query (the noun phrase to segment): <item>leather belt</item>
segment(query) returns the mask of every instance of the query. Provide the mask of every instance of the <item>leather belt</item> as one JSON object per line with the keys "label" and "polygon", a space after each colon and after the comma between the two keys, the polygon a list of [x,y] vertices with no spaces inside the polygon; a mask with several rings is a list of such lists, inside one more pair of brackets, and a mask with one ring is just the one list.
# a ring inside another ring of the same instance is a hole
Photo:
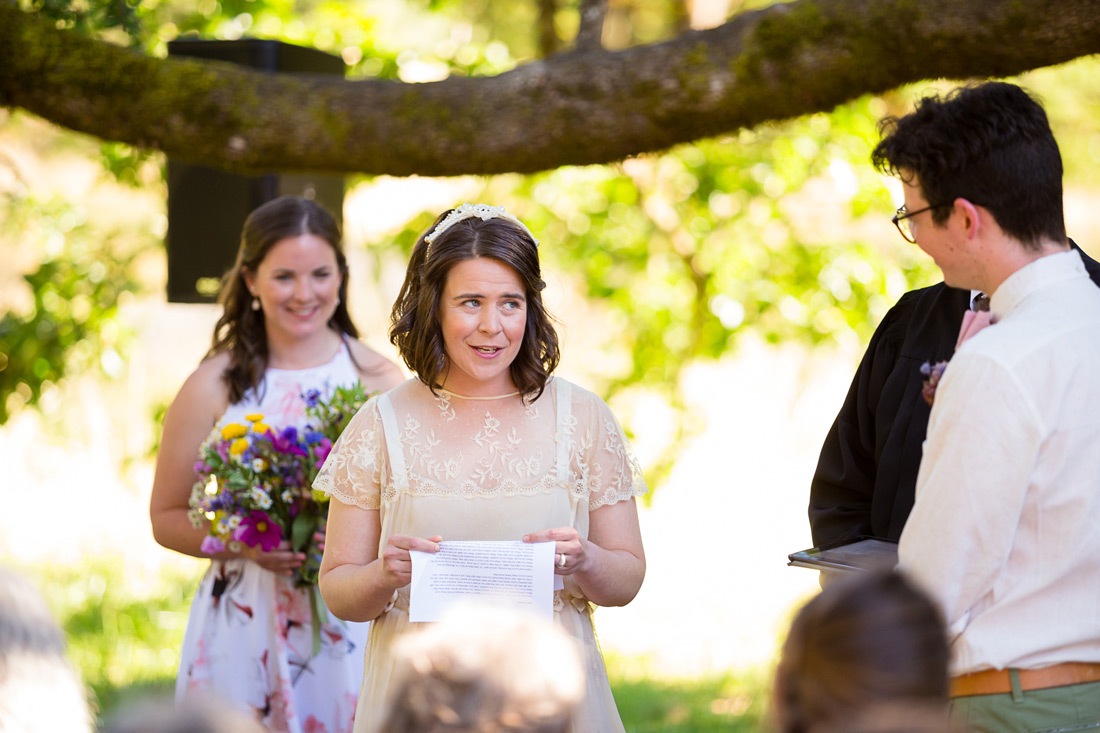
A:
{"label": "leather belt", "polygon": [[[1033,690],[1065,686],[1100,681],[1100,663],[1069,662],[1037,669],[1018,669],[1021,690]],[[1012,689],[1009,669],[997,670],[991,669],[950,678],[949,697],[954,697],[1010,693]]]}

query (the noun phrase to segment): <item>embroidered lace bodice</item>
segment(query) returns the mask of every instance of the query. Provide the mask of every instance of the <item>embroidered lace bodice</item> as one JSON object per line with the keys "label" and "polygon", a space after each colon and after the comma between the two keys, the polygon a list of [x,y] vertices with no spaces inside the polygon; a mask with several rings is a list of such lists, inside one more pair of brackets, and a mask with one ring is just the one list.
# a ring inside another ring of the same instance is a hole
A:
{"label": "embroidered lace bodice", "polygon": [[537,401],[527,404],[517,395],[494,399],[470,399],[440,391],[435,394],[415,378],[370,401],[355,416],[334,447],[314,485],[342,501],[369,510],[379,509],[403,494],[415,497],[493,498],[549,494],[558,488],[565,489],[577,500],[585,501],[589,511],[645,493],[646,489],[640,466],[610,409],[596,395],[555,377]]}

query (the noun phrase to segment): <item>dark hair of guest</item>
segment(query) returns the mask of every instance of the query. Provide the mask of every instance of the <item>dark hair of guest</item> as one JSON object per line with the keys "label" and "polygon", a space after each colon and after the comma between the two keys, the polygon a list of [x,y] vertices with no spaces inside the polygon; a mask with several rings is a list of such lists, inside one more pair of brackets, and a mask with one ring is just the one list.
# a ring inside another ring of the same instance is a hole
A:
{"label": "dark hair of guest", "polygon": [[946,723],[949,654],[942,616],[929,598],[902,575],[885,569],[845,578],[830,584],[799,611],[791,625],[776,676],[776,713],[781,733],[804,733],[821,730],[856,730],[855,724],[867,710],[911,707],[915,711],[933,710],[943,714],[938,723]]}

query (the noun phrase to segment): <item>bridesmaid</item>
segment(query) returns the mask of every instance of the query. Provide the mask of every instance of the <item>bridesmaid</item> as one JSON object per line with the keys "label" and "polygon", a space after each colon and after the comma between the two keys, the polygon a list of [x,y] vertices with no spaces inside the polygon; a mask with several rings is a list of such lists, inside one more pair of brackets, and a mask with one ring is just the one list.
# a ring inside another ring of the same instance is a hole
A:
{"label": "bridesmaid", "polygon": [[193,600],[175,692],[178,705],[198,696],[213,695],[251,712],[268,730],[295,733],[303,731],[350,731],[362,674],[361,654],[367,625],[345,624],[330,615],[323,623],[323,648],[314,656],[308,590],[296,587],[289,577],[306,559],[285,543],[268,553],[255,546],[205,555],[200,546],[208,530],[194,527],[188,517],[190,493],[197,478],[193,467],[201,444],[215,425],[243,421],[245,414],[260,413],[272,428],[305,423],[303,396],[310,389],[327,396],[335,387],[361,381],[368,391],[389,389],[403,379],[397,366],[360,342],[346,304],[347,270],[339,229],[332,215],[316,202],[288,195],[259,206],[245,223],[236,263],[224,278],[219,300],[223,307],[208,355],[183,385],[166,415],[149,511],[155,540],[166,548],[212,561]]}

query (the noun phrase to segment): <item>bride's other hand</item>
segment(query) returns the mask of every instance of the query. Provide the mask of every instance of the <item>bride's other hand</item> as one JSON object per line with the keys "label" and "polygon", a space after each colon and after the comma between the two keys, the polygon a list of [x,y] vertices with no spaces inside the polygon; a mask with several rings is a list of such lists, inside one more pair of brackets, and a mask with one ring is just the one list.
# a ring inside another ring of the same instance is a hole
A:
{"label": "bride's other hand", "polygon": [[412,567],[410,551],[419,551],[433,553],[439,552],[439,544],[442,540],[442,536],[437,535],[428,539],[399,535],[393,535],[388,538],[381,557],[383,572],[386,584],[395,589],[408,585],[411,581]]}
{"label": "bride's other hand", "polygon": [[560,527],[532,533],[524,536],[523,541],[531,543],[551,541],[555,542],[555,551],[554,560],[555,574],[562,575],[570,575],[587,568],[589,556],[588,542],[580,537],[576,529],[572,527]]}
{"label": "bride's other hand", "polygon": [[588,537],[583,539],[573,527],[564,527],[529,533],[522,538],[526,542],[554,541],[556,545],[555,574],[568,575],[588,600],[600,606],[621,606],[633,599],[639,590],[645,574],[645,561],[635,500],[631,499],[600,507],[589,513]]}

